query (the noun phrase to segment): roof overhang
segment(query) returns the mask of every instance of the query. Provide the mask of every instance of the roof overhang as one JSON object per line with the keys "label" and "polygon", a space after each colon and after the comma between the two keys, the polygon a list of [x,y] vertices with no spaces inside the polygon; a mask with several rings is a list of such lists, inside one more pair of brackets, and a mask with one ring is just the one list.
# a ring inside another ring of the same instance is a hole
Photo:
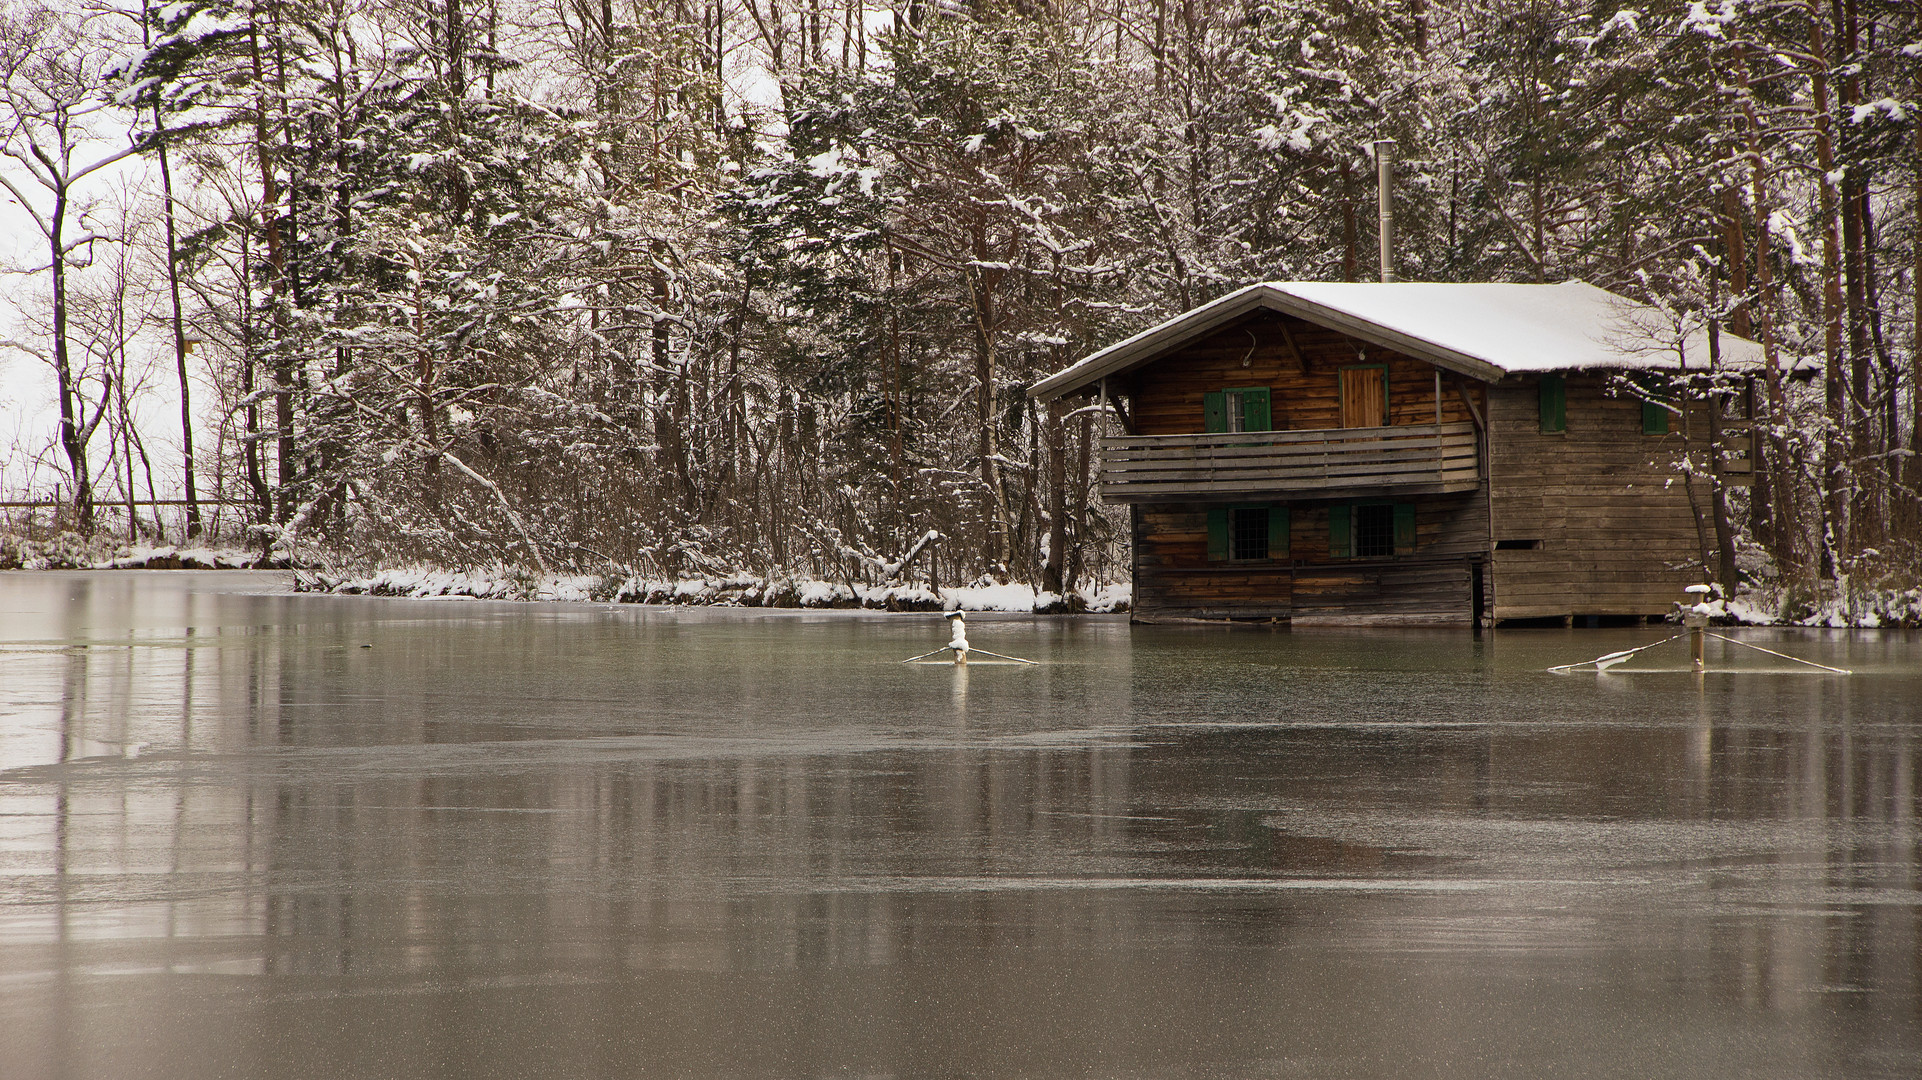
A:
{"label": "roof overhang", "polygon": [[[1577,281],[1558,285],[1401,283],[1383,284],[1268,282],[1250,285],[1170,319],[1089,356],[1031,386],[1029,395],[1046,401],[1099,385],[1101,381],[1152,361],[1258,311],[1271,311],[1303,319],[1489,383],[1517,373],[1598,368],[1680,369],[1684,355],[1707,357],[1705,334],[1697,327],[1680,346],[1664,345],[1660,313],[1650,307]],[[1759,361],[1759,345],[1725,332],[1720,337],[1725,361]]]}

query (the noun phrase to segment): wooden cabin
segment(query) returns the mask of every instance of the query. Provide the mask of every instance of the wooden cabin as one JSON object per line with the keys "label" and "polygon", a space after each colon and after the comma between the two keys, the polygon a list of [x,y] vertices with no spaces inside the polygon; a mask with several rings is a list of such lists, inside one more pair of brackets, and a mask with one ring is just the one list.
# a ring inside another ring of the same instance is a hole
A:
{"label": "wooden cabin", "polygon": [[[1653,310],[1586,284],[1282,283],[1251,285],[1100,351],[1031,387],[1034,397],[1100,396],[1114,419],[1101,447],[1100,495],[1131,508],[1135,619],[1462,625],[1537,620],[1617,623],[1661,617],[1705,574],[1702,524],[1706,493],[1683,479],[1684,422],[1665,386],[1679,369],[1706,367],[1705,340],[1665,341]],[[1757,363],[1758,346],[1724,334],[1721,353],[1730,363]]]}

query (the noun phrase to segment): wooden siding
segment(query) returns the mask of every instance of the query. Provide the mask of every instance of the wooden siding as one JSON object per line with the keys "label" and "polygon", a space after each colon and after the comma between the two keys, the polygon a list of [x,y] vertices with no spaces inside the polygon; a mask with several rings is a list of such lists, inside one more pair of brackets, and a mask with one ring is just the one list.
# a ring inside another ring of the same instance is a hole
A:
{"label": "wooden siding", "polygon": [[[1128,395],[1135,435],[1176,435],[1204,433],[1203,394],[1227,388],[1268,387],[1271,391],[1272,424],[1275,430],[1340,428],[1339,373],[1343,366],[1380,363],[1387,365],[1390,424],[1431,424],[1435,422],[1434,365],[1277,313],[1261,311],[1117,379],[1117,391]],[[1442,422],[1470,422],[1470,414],[1453,385],[1458,376],[1443,372]],[[1296,361],[1296,348],[1306,366]]]}
{"label": "wooden siding", "polygon": [[[1683,446],[1680,434],[1643,435],[1641,402],[1631,397],[1608,398],[1604,375],[1573,373],[1566,376],[1566,432],[1540,433],[1539,383],[1534,377],[1506,380],[1489,390],[1489,477],[1494,541],[1489,580],[1495,619],[1598,615],[1654,615],[1668,612],[1687,584],[1703,581],[1699,533],[1683,479],[1674,466]],[[1539,547],[1500,549],[1501,541],[1539,541]]]}
{"label": "wooden siding", "polygon": [[1478,485],[1478,433],[1470,423],[1301,431],[1160,436],[1103,437],[1101,453],[1101,496],[1111,502],[1269,496],[1287,498],[1433,493],[1475,490]]}
{"label": "wooden siding", "polygon": [[1487,503],[1482,491],[1406,498],[1415,505],[1416,545],[1412,555],[1377,558],[1332,559],[1329,555],[1329,515],[1332,507],[1346,513],[1348,501],[1290,501],[1290,558],[1271,562],[1209,562],[1207,555],[1207,503],[1137,505],[1133,509],[1135,617],[1142,622],[1171,619],[1274,619],[1300,622],[1467,625],[1472,622],[1472,564],[1488,551]]}

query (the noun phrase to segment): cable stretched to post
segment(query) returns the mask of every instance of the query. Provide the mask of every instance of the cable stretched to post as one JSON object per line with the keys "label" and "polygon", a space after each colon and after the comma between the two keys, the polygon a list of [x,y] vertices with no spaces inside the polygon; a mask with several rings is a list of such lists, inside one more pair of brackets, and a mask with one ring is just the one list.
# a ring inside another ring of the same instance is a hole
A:
{"label": "cable stretched to post", "polygon": [[1697,673],[1706,672],[1705,638],[1712,638],[1830,673],[1847,675],[1854,674],[1851,670],[1817,663],[1723,635],[1707,632],[1710,613],[1708,601],[1714,587],[1707,585],[1691,585],[1685,590],[1695,602],[1682,609],[1684,632],[1645,646],[1610,653],[1592,660],[1571,664],[1554,666],[1545,670],[1551,673],[1564,673],[1591,666],[1599,672],[1619,664],[1638,654],[1687,637],[1690,641],[1692,668]]}
{"label": "cable stretched to post", "polygon": [[971,647],[966,635],[965,618],[963,611],[955,611],[947,614],[952,627],[950,641],[946,646],[899,662],[904,664],[922,661],[945,652],[952,652],[954,666],[967,666],[970,652],[1023,665],[1038,666],[1039,662]]}

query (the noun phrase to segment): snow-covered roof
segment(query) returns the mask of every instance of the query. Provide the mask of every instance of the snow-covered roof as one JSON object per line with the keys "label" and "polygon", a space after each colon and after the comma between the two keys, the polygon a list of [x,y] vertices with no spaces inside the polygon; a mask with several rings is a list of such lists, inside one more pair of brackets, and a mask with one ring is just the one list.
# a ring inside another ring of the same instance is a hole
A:
{"label": "snow-covered roof", "polygon": [[[1277,311],[1340,330],[1357,338],[1489,381],[1514,373],[1589,369],[1678,369],[1684,361],[1671,323],[1656,309],[1577,280],[1559,284],[1515,284],[1270,282],[1251,285],[1175,317],[1087,357],[1030,387],[1030,395],[1050,400],[1156,358],[1258,310]],[[1722,362],[1734,368],[1762,363],[1762,346],[1724,331],[1720,341]],[[1708,357],[1706,332],[1697,326],[1683,343],[1688,368],[1706,368]]]}

